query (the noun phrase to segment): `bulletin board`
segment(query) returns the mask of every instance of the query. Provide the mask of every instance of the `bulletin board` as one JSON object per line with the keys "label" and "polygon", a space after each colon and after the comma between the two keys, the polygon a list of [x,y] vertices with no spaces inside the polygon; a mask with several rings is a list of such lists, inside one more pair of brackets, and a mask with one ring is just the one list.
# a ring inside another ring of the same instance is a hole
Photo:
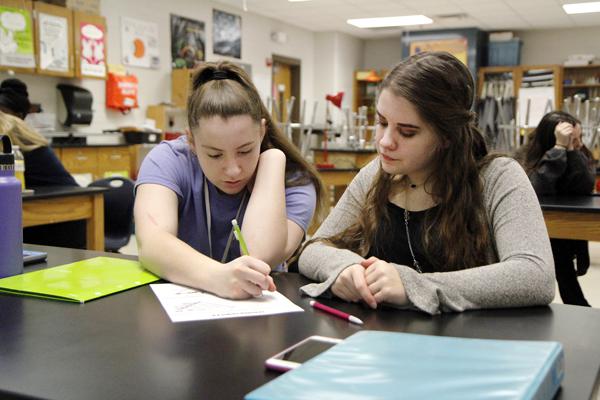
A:
{"label": "bulletin board", "polygon": [[73,14],[71,10],[66,8],[41,2],[34,2],[34,8],[36,13],[35,24],[35,43],[38,50],[36,53],[36,61],[37,63],[36,72],[40,74],[55,76],[73,77],[75,73],[73,57],[73,42],[72,37]]}
{"label": "bulletin board", "polygon": [[0,69],[21,72],[31,73],[35,72],[35,50],[32,15],[32,2],[28,0],[0,0]]}
{"label": "bulletin board", "polygon": [[106,58],[107,50],[107,34],[105,18],[101,16],[74,11],[73,14],[73,29],[75,53],[75,75],[79,78],[87,78],[106,79],[107,73],[107,62]]}
{"label": "bulletin board", "polygon": [[[483,64],[488,37],[487,33],[477,28],[461,28],[457,29],[449,29],[422,31],[403,32],[401,40],[402,52],[402,58],[408,57],[415,52],[418,47],[427,51],[447,51],[461,59],[466,58],[466,64],[471,72],[474,80],[476,80],[478,68]],[[466,41],[466,50],[463,46]]]}

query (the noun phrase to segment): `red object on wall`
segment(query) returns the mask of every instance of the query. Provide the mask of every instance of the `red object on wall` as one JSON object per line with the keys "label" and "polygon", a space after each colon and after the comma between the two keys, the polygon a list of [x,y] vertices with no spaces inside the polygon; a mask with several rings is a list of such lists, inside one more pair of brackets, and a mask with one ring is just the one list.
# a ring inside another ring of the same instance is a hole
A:
{"label": "red object on wall", "polygon": [[109,73],[106,82],[106,107],[118,110],[124,113],[130,112],[132,108],[138,108],[138,80],[136,76],[132,75],[121,75],[113,73]]}

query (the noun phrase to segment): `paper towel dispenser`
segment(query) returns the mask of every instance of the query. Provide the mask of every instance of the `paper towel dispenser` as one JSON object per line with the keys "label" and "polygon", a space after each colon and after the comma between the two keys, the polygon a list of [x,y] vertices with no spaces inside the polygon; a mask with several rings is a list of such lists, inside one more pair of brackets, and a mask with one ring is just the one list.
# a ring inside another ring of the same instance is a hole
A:
{"label": "paper towel dispenser", "polygon": [[57,87],[59,93],[58,106],[58,116],[59,122],[65,126],[80,125],[90,125],[93,115],[92,106],[93,98],[91,92],[88,90],[77,86],[66,84],[58,84]]}

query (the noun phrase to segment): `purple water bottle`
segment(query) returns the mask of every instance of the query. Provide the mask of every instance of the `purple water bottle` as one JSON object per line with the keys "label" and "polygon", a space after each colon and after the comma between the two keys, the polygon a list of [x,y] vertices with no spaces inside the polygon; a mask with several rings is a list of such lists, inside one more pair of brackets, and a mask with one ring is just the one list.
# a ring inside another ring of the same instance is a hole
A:
{"label": "purple water bottle", "polygon": [[0,135],[2,146],[0,154],[0,278],[6,277],[22,273],[23,271],[23,265],[22,244],[23,240],[22,231],[22,206],[21,183],[15,176],[14,165],[14,155],[12,152],[12,146],[9,137],[4,135]]}

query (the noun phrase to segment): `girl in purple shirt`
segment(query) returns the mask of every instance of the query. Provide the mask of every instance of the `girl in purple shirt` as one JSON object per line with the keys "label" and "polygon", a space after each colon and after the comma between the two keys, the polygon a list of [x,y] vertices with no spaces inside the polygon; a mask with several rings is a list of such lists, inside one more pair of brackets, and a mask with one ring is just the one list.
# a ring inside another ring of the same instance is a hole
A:
{"label": "girl in purple shirt", "polygon": [[[149,270],[167,280],[208,291],[223,297],[239,299],[260,295],[263,290],[276,290],[269,272],[293,255],[302,241],[315,210],[320,215],[323,187],[314,168],[304,160],[294,146],[279,130],[269,115],[248,75],[240,67],[228,62],[204,63],[193,75],[193,89],[187,103],[189,130],[187,136],[159,145],[144,159],[136,185],[135,222],[140,262]],[[241,255],[238,242],[233,238],[231,219],[237,220],[247,245],[249,255]]]}

